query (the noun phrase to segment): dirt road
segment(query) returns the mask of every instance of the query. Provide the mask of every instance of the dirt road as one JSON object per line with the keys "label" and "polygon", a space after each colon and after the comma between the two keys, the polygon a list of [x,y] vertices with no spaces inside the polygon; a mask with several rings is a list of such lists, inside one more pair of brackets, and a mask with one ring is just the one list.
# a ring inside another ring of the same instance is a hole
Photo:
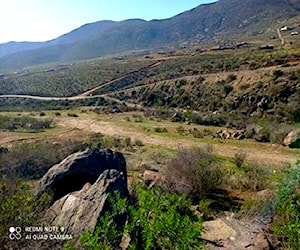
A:
{"label": "dirt road", "polygon": [[[68,129],[73,128],[81,129],[86,131],[99,132],[106,135],[113,136],[130,137],[134,140],[137,139],[141,140],[146,144],[158,145],[173,148],[199,146],[204,146],[208,143],[194,141],[188,138],[177,139],[175,138],[168,138],[156,135],[151,135],[138,131],[133,128],[125,128],[113,122],[103,121],[96,121],[92,119],[85,119],[72,118],[68,119],[58,119],[57,124]],[[299,155],[287,153],[283,153],[282,146],[270,144],[257,144],[260,145],[256,148],[252,146],[243,146],[243,150],[247,152],[247,159],[268,165],[275,164],[281,165],[284,163],[295,163],[299,159]],[[239,149],[239,147],[225,143],[223,144],[217,141],[211,141],[214,149],[218,154],[225,156],[233,156]]]}

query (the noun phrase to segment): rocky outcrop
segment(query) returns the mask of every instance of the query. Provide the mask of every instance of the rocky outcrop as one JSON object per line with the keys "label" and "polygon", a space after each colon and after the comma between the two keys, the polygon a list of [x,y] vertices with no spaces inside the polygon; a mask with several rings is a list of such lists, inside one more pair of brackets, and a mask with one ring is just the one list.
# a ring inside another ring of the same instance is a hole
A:
{"label": "rocky outcrop", "polygon": [[[104,213],[110,209],[110,205],[107,198],[108,194],[112,194],[116,191],[119,191],[121,198],[127,197],[128,193],[126,186],[127,182],[124,182],[123,173],[120,172],[114,169],[106,169],[101,175],[96,182],[92,185],[88,183],[79,191],[73,192],[56,201],[46,212],[45,219],[51,225],[56,225],[63,226],[72,236],[76,238],[80,236],[88,230],[94,230],[99,219]],[[126,219],[124,218],[124,224]]]}
{"label": "rocky outcrop", "polygon": [[[51,207],[47,210],[44,218],[47,224],[61,226],[76,239],[88,230],[94,230],[100,217],[107,211],[111,209],[108,199],[109,194],[114,194],[117,190],[121,198],[128,197],[129,194],[127,184],[126,162],[122,154],[108,150],[102,150],[90,148],[84,151],[76,153],[68,157],[60,163],[52,167],[40,181],[40,187],[38,194],[49,190],[53,196]],[[126,217],[123,222],[122,219],[118,218],[118,223],[125,223]]]}
{"label": "rocky outcrop", "polygon": [[86,183],[94,184],[99,177],[105,170],[114,169],[123,174],[123,182],[127,183],[126,163],[124,157],[121,153],[111,151],[110,149],[102,150],[89,148],[84,151],[72,154],[60,163],[52,167],[43,177],[40,182],[38,193],[42,193],[45,191],[50,191],[53,195],[53,202],[72,192],[81,190]]}
{"label": "rocky outcrop", "polygon": [[289,133],[285,138],[283,142],[284,145],[289,147],[292,148],[300,148],[300,129],[296,129],[298,130],[294,130]]}
{"label": "rocky outcrop", "polygon": [[232,139],[241,140],[245,139],[245,131],[243,130],[239,130],[233,131],[235,130],[223,129],[225,130],[221,130],[216,133],[214,137],[218,138],[227,139]]}

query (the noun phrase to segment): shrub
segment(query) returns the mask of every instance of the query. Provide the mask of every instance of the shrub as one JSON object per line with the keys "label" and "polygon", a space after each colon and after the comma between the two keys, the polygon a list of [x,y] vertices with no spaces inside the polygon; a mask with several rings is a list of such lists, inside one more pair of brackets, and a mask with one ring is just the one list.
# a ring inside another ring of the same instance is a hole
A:
{"label": "shrub", "polygon": [[179,126],[176,128],[177,133],[180,135],[184,135],[186,132],[187,131],[183,128],[185,127]]}
{"label": "shrub", "polygon": [[280,77],[284,75],[284,72],[280,70],[275,70],[273,73],[274,80],[275,80]]}
{"label": "shrub", "polygon": [[300,165],[294,169],[288,169],[285,174],[281,181],[281,186],[278,195],[278,199],[275,206],[275,214],[274,219],[272,224],[272,228],[275,235],[282,243],[285,248],[292,249],[300,249],[300,190]]}
{"label": "shrub", "polygon": [[[202,231],[202,224],[201,219],[194,215],[191,209],[191,203],[183,196],[165,193],[162,189],[158,188],[148,190],[145,185],[138,184],[134,189],[134,203],[129,205],[126,199],[112,198],[110,202],[112,209],[101,217],[97,227],[94,232],[88,232],[83,235],[81,239],[82,245],[88,249],[118,249],[123,235],[130,236],[130,242],[129,249],[203,249],[201,244],[200,235]],[[117,224],[123,216],[126,218],[127,213],[127,223],[123,227]]]}
{"label": "shrub", "polygon": [[135,141],[135,145],[139,147],[140,147],[144,146],[143,142],[141,140],[137,139]]}
{"label": "shrub", "polygon": [[262,166],[254,164],[244,166],[239,179],[242,188],[246,190],[256,191],[260,191],[271,187],[270,179],[271,175],[271,169],[266,166]]}
{"label": "shrub", "polygon": [[[29,185],[26,183],[16,179],[3,179],[3,177],[0,181],[0,202],[1,206],[0,213],[0,240],[1,248],[6,249],[21,249],[25,244],[28,245],[25,239],[20,239],[19,241],[15,241],[9,240],[8,235],[8,231],[11,226],[16,226],[24,228],[26,226],[38,225],[36,224],[42,215],[42,211],[49,205],[50,200],[50,196],[45,193],[38,198],[38,199],[33,195]],[[32,249],[37,249],[33,247]]]}
{"label": "shrub", "polygon": [[166,133],[169,131],[164,127],[155,127],[154,130],[155,132],[160,133]]}
{"label": "shrub", "polygon": [[177,193],[185,194],[192,198],[203,198],[209,196],[213,192],[218,189],[221,182],[221,174],[215,157],[212,152],[211,148],[204,149],[202,148],[195,148],[193,149],[180,149],[177,154],[170,162],[167,166],[165,172],[166,179],[164,185],[169,191]]}
{"label": "shrub", "polygon": [[125,143],[126,147],[130,147],[131,145],[131,138],[130,137],[126,137],[124,141],[125,141]]}
{"label": "shrub", "polygon": [[238,150],[234,155],[233,159],[232,157],[232,162],[235,163],[233,164],[239,168],[241,168],[244,164],[247,157],[247,153],[246,152],[242,150]]}
{"label": "shrub", "polygon": [[70,117],[75,117],[75,118],[79,116],[75,113],[68,113],[67,115]]}
{"label": "shrub", "polygon": [[4,116],[0,116],[0,129],[8,130],[12,131],[17,130],[23,130],[31,132],[43,131],[42,130],[51,128],[53,125],[53,121],[49,119],[38,119],[31,117],[27,116],[17,117]]}
{"label": "shrub", "polygon": [[10,177],[15,176],[25,179],[36,179],[42,177],[48,170],[52,166],[62,160],[68,155],[82,149],[85,146],[80,143],[67,141],[65,145],[45,143],[44,142],[36,143],[30,143],[17,144],[12,147],[8,152],[4,154],[0,154],[0,174]]}

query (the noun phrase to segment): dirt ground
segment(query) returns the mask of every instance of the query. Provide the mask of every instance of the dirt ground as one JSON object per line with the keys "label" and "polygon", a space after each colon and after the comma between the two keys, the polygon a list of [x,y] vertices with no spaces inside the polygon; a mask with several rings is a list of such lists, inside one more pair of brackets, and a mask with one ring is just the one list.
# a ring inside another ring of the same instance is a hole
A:
{"label": "dirt ground", "polygon": [[[143,141],[144,144],[149,144],[163,146],[170,148],[201,146],[207,145],[206,142],[197,141],[186,138],[179,139],[170,137],[163,137],[155,134],[151,135],[144,133],[133,128],[129,128],[116,124],[116,122],[104,121],[96,121],[92,119],[69,118],[67,119],[61,119],[57,121],[58,125],[69,129],[72,128],[93,132],[99,132],[105,135],[113,136],[130,137],[134,140],[138,139]],[[257,147],[249,146],[243,146],[243,150],[247,152],[247,157],[249,160],[269,165],[279,165],[283,163],[295,163],[299,158],[299,154],[285,153],[282,146],[273,144],[267,144],[257,143]],[[220,155],[232,157],[240,148],[238,146],[229,144],[230,143],[223,144],[213,140],[209,143],[212,144],[216,153]]]}

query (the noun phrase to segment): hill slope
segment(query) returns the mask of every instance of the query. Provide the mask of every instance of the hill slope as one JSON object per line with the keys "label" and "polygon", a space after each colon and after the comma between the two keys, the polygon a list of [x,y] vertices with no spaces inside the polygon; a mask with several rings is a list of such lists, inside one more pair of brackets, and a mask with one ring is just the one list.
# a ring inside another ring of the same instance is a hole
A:
{"label": "hill slope", "polygon": [[283,21],[300,14],[300,5],[299,0],[219,0],[218,2],[202,5],[173,17],[169,19],[146,21],[139,19],[126,20],[121,22],[103,21],[84,25],[81,27],[53,40],[40,44],[29,43],[21,47],[12,48],[11,44],[0,45],[0,56],[2,56],[0,64],[0,68],[13,68],[42,63],[80,59],[86,59],[133,49],[142,49],[173,45],[177,45],[187,41],[208,42],[213,38],[217,37],[228,40],[241,34],[250,35],[265,32],[270,29],[280,26]]}

